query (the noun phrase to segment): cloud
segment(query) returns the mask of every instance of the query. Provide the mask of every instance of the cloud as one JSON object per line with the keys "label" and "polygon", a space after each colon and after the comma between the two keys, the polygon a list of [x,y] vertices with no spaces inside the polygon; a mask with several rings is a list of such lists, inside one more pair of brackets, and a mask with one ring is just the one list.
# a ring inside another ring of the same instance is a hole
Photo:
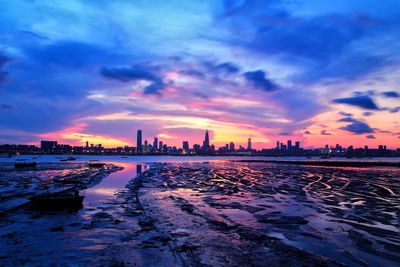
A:
{"label": "cloud", "polygon": [[159,80],[159,77],[155,74],[154,70],[148,67],[143,66],[139,65],[134,65],[131,67],[114,67],[116,68],[108,67],[102,67],[100,72],[103,77],[110,79],[114,79],[123,82],[135,81],[140,80],[154,81]]}
{"label": "cloud", "polygon": [[[293,12],[291,2],[278,1],[236,1],[233,5],[227,1],[216,18],[217,23],[224,25],[231,31],[232,37],[227,41],[261,55],[266,55],[268,59],[276,60],[282,63],[298,67],[302,70],[297,76],[298,80],[315,81],[328,78],[354,79],[377,70],[388,63],[393,63],[394,53],[389,48],[378,55],[372,53],[365,49],[365,41],[373,39],[383,35],[392,40],[397,40],[398,29],[397,31],[398,20],[395,16],[391,17],[380,18],[381,14],[346,13],[341,10],[331,10],[331,12],[318,12],[313,15],[305,15],[300,12]],[[358,10],[359,6],[353,9]]]}
{"label": "cloud", "polygon": [[352,115],[352,113],[348,113],[341,111],[340,110],[339,114],[344,116],[348,116],[351,117]]}
{"label": "cloud", "polygon": [[332,134],[326,131],[327,130],[323,130],[319,133],[322,135],[332,135]]}
{"label": "cloud", "polygon": [[71,69],[81,68],[87,66],[93,66],[112,62],[116,60],[122,61],[123,56],[113,52],[110,52],[106,49],[91,43],[82,42],[71,40],[62,40],[42,45],[33,44],[24,48],[26,52],[32,60],[34,60],[43,65],[48,66],[61,66],[65,68],[73,68]]}
{"label": "cloud", "polygon": [[227,73],[232,74],[237,73],[239,71],[239,67],[238,67],[234,64],[230,62],[226,62],[224,63],[218,64],[214,69],[219,71],[223,71]]}
{"label": "cloud", "polygon": [[279,89],[278,85],[277,85],[273,82],[265,77],[266,76],[265,72],[261,70],[256,70],[258,71],[245,72],[243,75],[247,81],[248,81],[255,87],[253,88],[260,89],[266,91],[273,91]]}
{"label": "cloud", "polygon": [[193,76],[199,78],[204,78],[205,76],[205,75],[202,71],[194,69],[184,69],[186,70],[182,70],[178,72],[186,75]]}
{"label": "cloud", "polygon": [[9,62],[9,58],[8,58],[4,55],[0,53],[0,85],[6,80],[7,72],[3,71],[2,70],[2,69],[7,62]]}
{"label": "cloud", "polygon": [[351,117],[344,117],[346,118],[342,118],[337,121],[339,122],[353,122],[357,121],[357,120]]}
{"label": "cloud", "polygon": [[390,98],[400,98],[400,94],[395,91],[387,91],[382,93],[385,97]]}
{"label": "cloud", "polygon": [[159,95],[166,86],[162,79],[156,72],[156,68],[150,66],[138,65],[134,65],[130,67],[118,67],[114,68],[108,67],[102,67],[100,72],[102,76],[108,79],[112,79],[117,80],[123,82],[138,81],[143,80],[148,81],[153,83],[144,88],[144,94],[154,94]]}
{"label": "cloud", "polygon": [[374,113],[370,112],[366,111],[368,112],[363,112],[363,116],[368,117],[374,115],[372,114]]}
{"label": "cloud", "polygon": [[400,111],[400,107],[396,107],[394,108],[390,108],[389,111],[391,113],[396,113]]}
{"label": "cloud", "polygon": [[369,139],[375,139],[377,138],[373,135],[367,135],[366,138]]}
{"label": "cloud", "polygon": [[6,104],[0,104],[0,112],[3,111],[13,111],[14,109],[14,107],[10,105]]}
{"label": "cloud", "polygon": [[304,134],[306,135],[310,135],[312,133],[309,131],[305,131]]}
{"label": "cloud", "polygon": [[357,120],[355,120],[355,121],[348,125],[340,128],[340,129],[356,134],[358,134],[373,133],[374,131],[367,123]]}
{"label": "cloud", "polygon": [[344,98],[341,98],[332,100],[333,103],[344,104],[355,106],[365,109],[374,110],[380,110],[371,97],[367,95],[356,95],[356,96]]}

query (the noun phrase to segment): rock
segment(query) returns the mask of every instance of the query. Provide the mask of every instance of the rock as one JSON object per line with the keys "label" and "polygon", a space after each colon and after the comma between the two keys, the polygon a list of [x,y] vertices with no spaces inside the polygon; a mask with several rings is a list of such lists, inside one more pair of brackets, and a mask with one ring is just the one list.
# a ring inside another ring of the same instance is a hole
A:
{"label": "rock", "polygon": [[149,231],[154,229],[155,227],[153,221],[149,218],[144,218],[146,219],[139,220],[139,225],[143,231]]}

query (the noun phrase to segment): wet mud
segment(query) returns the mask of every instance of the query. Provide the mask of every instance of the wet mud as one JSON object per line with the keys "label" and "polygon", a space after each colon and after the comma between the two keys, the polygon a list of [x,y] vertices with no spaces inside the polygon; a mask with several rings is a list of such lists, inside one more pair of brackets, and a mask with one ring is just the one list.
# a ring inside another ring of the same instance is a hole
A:
{"label": "wet mud", "polygon": [[131,192],[137,191],[139,201],[148,221],[152,222],[152,227],[170,239],[171,248],[184,265],[237,266],[295,266],[299,265],[314,266],[326,265],[377,266],[395,266],[400,260],[399,194],[400,190],[399,168],[337,168],[298,166],[260,162],[243,163],[221,162],[212,163],[156,164],[140,177],[142,185],[138,190],[131,187]]}
{"label": "wet mud", "polygon": [[[0,266],[40,265],[117,266],[377,266],[396,266],[400,259],[400,172],[398,168],[384,167],[365,168],[308,166],[258,162],[242,162],[214,161],[207,163],[153,163],[146,171],[131,179],[124,189],[94,205],[87,205],[78,212],[42,212],[30,209],[29,204],[20,205],[1,213],[0,230]],[[52,179],[74,179],[85,171],[74,167],[59,166],[54,168],[54,174],[43,175],[41,181],[52,175]],[[26,191],[15,196],[9,188],[17,187],[14,192],[22,192],[19,183],[5,179],[2,185],[13,199],[32,194],[34,186],[43,187],[34,179]],[[97,179],[87,179],[95,183]]]}

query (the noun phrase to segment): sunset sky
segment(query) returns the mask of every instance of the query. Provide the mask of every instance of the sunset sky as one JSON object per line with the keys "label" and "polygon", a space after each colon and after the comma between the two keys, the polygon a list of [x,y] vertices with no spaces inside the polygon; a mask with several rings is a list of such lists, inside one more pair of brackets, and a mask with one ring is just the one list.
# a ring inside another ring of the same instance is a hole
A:
{"label": "sunset sky", "polygon": [[156,1],[66,1],[0,0],[0,144],[9,143],[37,144],[41,140],[54,140],[79,146],[87,141],[109,147],[135,144],[137,128],[143,130],[144,139],[153,140],[154,135],[168,144],[182,147],[182,140],[201,144],[206,128],[210,131],[211,142],[218,147],[230,141],[244,145],[251,136],[255,148],[269,148],[275,146],[276,141],[300,140],[305,147],[317,147],[336,144],[374,147],[384,143],[391,148],[400,147],[400,0],[327,0],[217,1]]}

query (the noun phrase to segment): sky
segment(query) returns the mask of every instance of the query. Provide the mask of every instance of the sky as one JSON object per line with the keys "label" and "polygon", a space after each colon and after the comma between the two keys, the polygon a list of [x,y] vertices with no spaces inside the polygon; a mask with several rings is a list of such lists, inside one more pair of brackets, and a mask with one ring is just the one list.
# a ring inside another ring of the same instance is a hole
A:
{"label": "sky", "polygon": [[275,146],[276,141],[299,140],[305,148],[336,144],[375,147],[383,143],[392,149],[400,146],[400,2],[396,0],[339,0],[335,1],[317,0],[222,1],[212,0],[92,1],[0,0],[0,143],[38,144],[42,140],[53,140],[74,145],[82,145],[87,141],[109,147],[129,145],[135,147],[136,129],[143,129],[144,139],[152,141],[155,136],[170,145],[182,146],[182,141],[189,141],[190,145],[202,143],[206,128],[210,131],[210,141],[218,147],[231,141],[245,145],[251,136],[254,148],[270,148]]}

